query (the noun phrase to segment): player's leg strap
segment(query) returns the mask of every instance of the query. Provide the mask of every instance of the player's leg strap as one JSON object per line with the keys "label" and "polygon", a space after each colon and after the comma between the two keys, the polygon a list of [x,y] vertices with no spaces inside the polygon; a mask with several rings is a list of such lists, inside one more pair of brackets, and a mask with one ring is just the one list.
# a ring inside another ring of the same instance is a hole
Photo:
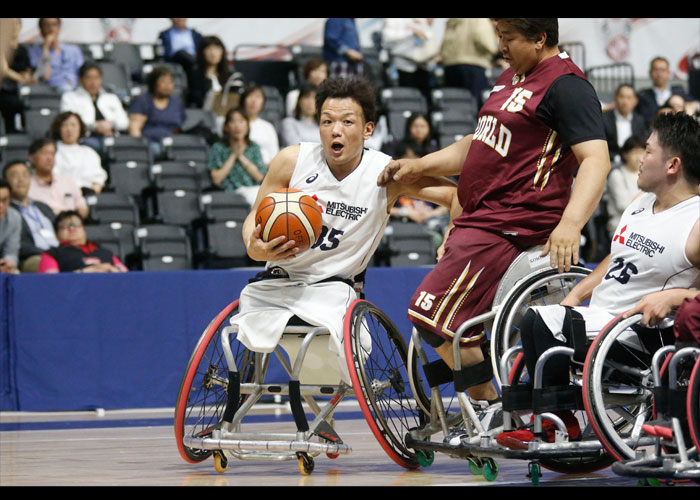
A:
{"label": "player's leg strap", "polygon": [[453,371],[454,382],[456,391],[464,391],[469,388],[489,382],[493,379],[493,369],[490,354],[487,348],[487,344],[481,344],[484,360],[473,365],[464,367],[458,371]]}
{"label": "player's leg strap", "polygon": [[573,360],[578,363],[583,364],[585,361],[589,345],[587,340],[585,322],[582,316],[579,312],[568,306],[565,306],[567,311],[565,317],[564,328],[568,328],[568,338],[571,346],[574,350]]}

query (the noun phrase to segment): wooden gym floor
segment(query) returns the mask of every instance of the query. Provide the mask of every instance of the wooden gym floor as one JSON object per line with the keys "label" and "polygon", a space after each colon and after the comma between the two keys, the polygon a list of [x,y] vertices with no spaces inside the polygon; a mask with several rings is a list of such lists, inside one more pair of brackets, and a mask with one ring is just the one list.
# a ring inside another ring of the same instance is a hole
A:
{"label": "wooden gym floor", "polygon": [[[351,453],[332,460],[323,455],[316,457],[314,473],[306,477],[299,473],[296,461],[243,461],[231,458],[228,470],[222,474],[215,471],[212,458],[193,465],[181,459],[177,450],[172,428],[173,409],[56,413],[0,413],[0,486],[480,486],[531,486],[525,461],[498,459],[499,475],[493,483],[470,473],[467,461],[438,453],[432,466],[411,471],[401,468],[389,459],[372,435],[355,402],[349,400],[342,403],[336,414],[336,432],[353,449]],[[617,476],[609,469],[589,474],[565,475],[544,470],[539,487],[556,486],[635,486],[639,480]],[[250,413],[249,431],[274,431],[289,432],[293,423],[285,404],[263,404]]]}

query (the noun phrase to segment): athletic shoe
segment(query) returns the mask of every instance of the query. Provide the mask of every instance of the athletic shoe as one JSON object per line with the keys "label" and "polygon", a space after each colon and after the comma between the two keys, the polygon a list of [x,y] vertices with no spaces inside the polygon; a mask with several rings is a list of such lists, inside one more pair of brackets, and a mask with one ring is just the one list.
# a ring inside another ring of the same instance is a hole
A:
{"label": "athletic shoe", "polygon": [[[520,429],[501,433],[497,438],[497,442],[502,446],[513,449],[527,450],[530,442],[535,440],[533,429],[534,414],[531,419],[531,423]],[[579,423],[573,413],[569,412],[559,412],[558,415],[562,420],[566,427],[569,439],[571,441],[579,439],[581,433]],[[542,429],[547,442],[554,442],[557,426],[551,420],[543,419],[542,424]]]}
{"label": "athletic shoe", "polygon": [[[486,433],[503,425],[503,417],[502,402],[500,401],[490,404],[486,401],[476,401],[472,400],[472,404],[480,421]],[[460,445],[462,439],[468,436],[463,422],[459,427],[455,428],[444,440],[444,442],[454,446]]]}

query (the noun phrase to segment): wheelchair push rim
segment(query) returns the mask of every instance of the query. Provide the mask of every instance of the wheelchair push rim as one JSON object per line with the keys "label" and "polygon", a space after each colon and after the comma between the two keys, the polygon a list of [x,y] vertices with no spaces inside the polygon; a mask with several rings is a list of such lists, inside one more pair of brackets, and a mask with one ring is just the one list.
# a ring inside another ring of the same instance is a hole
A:
{"label": "wheelchair push rim", "polygon": [[[344,333],[344,347],[351,380],[361,410],[373,434],[383,449],[396,464],[408,469],[415,469],[420,466],[418,455],[404,445],[404,437],[411,429],[421,426],[421,414],[412,395],[406,367],[408,350],[405,340],[388,317],[371,303],[364,300],[356,300],[348,309],[345,320]],[[371,349],[367,349],[367,334],[371,339]]]}

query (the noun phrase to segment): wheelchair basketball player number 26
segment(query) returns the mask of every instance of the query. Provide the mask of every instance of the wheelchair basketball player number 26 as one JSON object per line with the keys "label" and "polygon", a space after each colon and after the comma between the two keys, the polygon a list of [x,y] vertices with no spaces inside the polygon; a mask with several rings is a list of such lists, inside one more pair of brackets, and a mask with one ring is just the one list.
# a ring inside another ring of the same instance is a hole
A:
{"label": "wheelchair basketball player number 26", "polygon": [[318,247],[321,250],[332,250],[336,248],[340,243],[338,237],[344,233],[343,231],[332,228],[329,229],[325,224],[322,228],[321,234],[316,242],[311,248],[314,249]]}

